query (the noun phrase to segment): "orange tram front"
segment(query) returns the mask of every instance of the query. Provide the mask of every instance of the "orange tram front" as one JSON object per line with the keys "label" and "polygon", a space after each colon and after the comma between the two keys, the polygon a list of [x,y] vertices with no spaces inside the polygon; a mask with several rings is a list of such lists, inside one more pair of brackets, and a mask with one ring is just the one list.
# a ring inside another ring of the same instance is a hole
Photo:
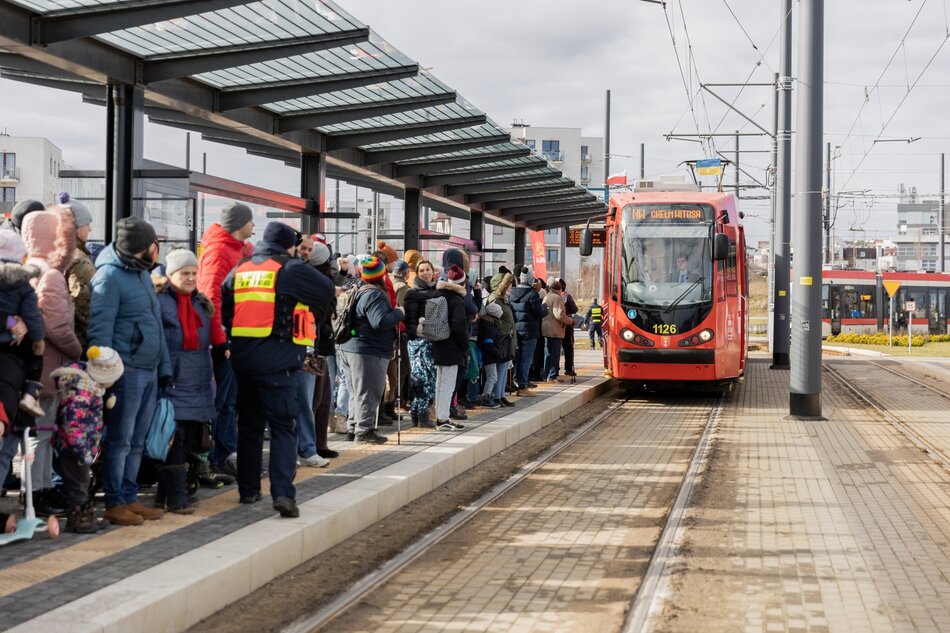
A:
{"label": "orange tram front", "polygon": [[748,286],[744,234],[734,195],[699,191],[633,191],[611,195],[606,224],[604,311],[604,357],[606,373],[630,387],[708,389],[728,389],[742,378],[746,363]]}

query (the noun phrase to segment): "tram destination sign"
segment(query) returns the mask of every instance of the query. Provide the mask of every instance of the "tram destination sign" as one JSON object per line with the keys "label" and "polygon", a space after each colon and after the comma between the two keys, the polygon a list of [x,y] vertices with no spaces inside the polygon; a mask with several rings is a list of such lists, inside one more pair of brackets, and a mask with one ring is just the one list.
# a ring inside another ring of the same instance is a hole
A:
{"label": "tram destination sign", "polygon": [[[606,247],[606,229],[591,229],[592,235],[593,236],[592,243],[593,247]],[[579,247],[581,231],[580,229],[570,229],[567,236],[567,247]]]}
{"label": "tram destination sign", "polygon": [[673,203],[671,204],[647,204],[629,205],[624,208],[624,212],[629,221],[640,224],[690,224],[707,222],[713,219],[714,208],[705,204],[683,204]]}

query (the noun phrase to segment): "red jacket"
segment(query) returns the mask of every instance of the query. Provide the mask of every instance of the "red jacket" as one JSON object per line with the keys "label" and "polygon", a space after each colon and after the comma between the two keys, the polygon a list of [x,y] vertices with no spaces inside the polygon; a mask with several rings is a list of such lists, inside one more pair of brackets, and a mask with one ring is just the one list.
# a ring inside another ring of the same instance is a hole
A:
{"label": "red jacket", "polygon": [[244,244],[235,238],[216,223],[207,229],[201,239],[202,253],[199,262],[197,284],[199,290],[211,299],[215,309],[212,321],[211,342],[215,345],[226,342],[226,338],[221,320],[221,284],[242,258]]}

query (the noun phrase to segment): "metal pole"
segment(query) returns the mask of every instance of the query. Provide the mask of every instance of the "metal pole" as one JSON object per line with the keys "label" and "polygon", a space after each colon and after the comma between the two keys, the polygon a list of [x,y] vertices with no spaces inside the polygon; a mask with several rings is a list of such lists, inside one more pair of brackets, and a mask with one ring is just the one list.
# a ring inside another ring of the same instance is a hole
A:
{"label": "metal pole", "polygon": [[740,149],[739,145],[740,141],[739,132],[740,131],[736,130],[735,143],[735,158],[734,162],[735,172],[735,193],[737,200],[740,194],[740,167],[739,163],[740,155]]}
{"label": "metal pole", "polygon": [[825,255],[822,262],[831,266],[834,262],[833,257],[830,231],[831,223],[831,142],[826,143],[826,161],[824,201],[824,222],[825,244]]}
{"label": "metal pole", "polygon": [[191,133],[186,131],[185,163],[185,167],[186,171],[190,171],[191,147]]}
{"label": "metal pole", "polygon": [[940,191],[938,221],[938,244],[939,272],[946,272],[945,261],[945,228],[946,224],[945,211],[945,154],[941,152],[940,159]]}
{"label": "metal pole", "polygon": [[610,175],[610,90],[606,90],[606,97],[605,124],[604,153],[604,170],[606,197],[609,202],[609,186],[606,182]]}
{"label": "metal pole", "polygon": [[340,180],[336,178],[335,195],[335,211],[338,215],[334,222],[335,230],[334,242],[335,250],[342,252],[340,234],[340,222],[339,213],[341,212],[340,205]]}
{"label": "metal pole", "polygon": [[796,155],[795,212],[796,220],[794,242],[796,246],[794,267],[796,281],[792,305],[791,342],[791,358],[795,359],[790,374],[790,416],[815,419],[821,417],[821,287],[822,281],[821,250],[821,207],[823,104],[824,0],[802,0],[800,6],[801,24],[799,38],[797,117],[799,132]]}
{"label": "metal pole", "polygon": [[774,326],[773,321],[775,308],[774,301],[775,275],[775,254],[776,242],[775,238],[776,224],[777,197],[776,176],[778,146],[777,142],[779,125],[779,73],[774,74],[773,133],[771,147],[771,170],[772,174],[771,185],[770,233],[769,254],[767,268],[768,303],[767,314],[767,329],[768,351],[770,355],[773,351]]}
{"label": "metal pole", "polygon": [[640,147],[640,178],[643,179],[645,178],[645,144],[641,142]]}
{"label": "metal pole", "polygon": [[777,132],[776,210],[774,292],[773,335],[773,369],[786,369],[790,367],[789,360],[790,268],[791,258],[790,245],[791,223],[791,57],[792,50],[791,39],[791,8],[792,0],[785,0],[783,15],[785,22],[781,34],[780,48],[779,109],[779,128]]}

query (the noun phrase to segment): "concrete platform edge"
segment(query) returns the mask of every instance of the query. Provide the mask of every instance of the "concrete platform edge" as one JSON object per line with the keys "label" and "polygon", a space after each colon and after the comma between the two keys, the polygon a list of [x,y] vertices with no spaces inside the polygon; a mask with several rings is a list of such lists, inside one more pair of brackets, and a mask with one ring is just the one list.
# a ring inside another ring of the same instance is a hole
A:
{"label": "concrete platform edge", "polygon": [[566,415],[609,390],[612,381],[600,376],[583,383],[572,385],[529,406],[458,435],[353,482],[301,504],[301,518],[288,520],[273,516],[236,531],[220,539],[158,565],[10,629],[11,633],[53,629],[61,633],[106,633],[142,630],[176,633],[186,629],[302,563],[350,537],[467,470]]}

